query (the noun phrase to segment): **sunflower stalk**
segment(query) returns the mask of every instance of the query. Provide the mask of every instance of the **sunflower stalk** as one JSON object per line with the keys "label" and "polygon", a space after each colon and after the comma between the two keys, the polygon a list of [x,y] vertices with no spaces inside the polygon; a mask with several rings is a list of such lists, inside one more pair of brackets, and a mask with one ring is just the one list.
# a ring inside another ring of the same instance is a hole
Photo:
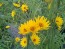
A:
{"label": "sunflower stalk", "polygon": [[29,45],[30,47],[29,43],[30,37],[28,33],[27,37],[27,41],[28,39],[27,44],[27,49],[29,49]]}

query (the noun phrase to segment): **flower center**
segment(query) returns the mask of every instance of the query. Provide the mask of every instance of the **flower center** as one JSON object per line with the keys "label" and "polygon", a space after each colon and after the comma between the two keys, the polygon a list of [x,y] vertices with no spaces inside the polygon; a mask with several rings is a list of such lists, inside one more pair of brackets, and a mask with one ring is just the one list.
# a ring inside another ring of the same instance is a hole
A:
{"label": "flower center", "polygon": [[26,7],[23,8],[26,9]]}
{"label": "flower center", "polygon": [[34,43],[36,40],[37,39],[33,39]]}
{"label": "flower center", "polygon": [[60,22],[58,20],[55,22]]}
{"label": "flower center", "polygon": [[24,28],[24,32],[27,32],[26,28],[25,30]]}
{"label": "flower center", "polygon": [[40,25],[38,26],[43,27],[43,24],[41,23],[38,24]]}
{"label": "flower center", "polygon": [[31,27],[30,30],[33,31],[36,29],[33,27]]}
{"label": "flower center", "polygon": [[26,43],[26,41],[23,42]]}

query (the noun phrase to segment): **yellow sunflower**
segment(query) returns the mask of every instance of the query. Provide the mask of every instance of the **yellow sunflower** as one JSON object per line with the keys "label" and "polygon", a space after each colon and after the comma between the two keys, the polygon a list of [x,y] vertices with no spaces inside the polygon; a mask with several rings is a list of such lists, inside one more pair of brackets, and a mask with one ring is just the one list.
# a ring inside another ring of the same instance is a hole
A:
{"label": "yellow sunflower", "polygon": [[28,8],[29,7],[25,4],[22,4],[21,9],[23,12],[27,12]]}
{"label": "yellow sunflower", "polygon": [[59,16],[57,16],[55,20],[55,21],[57,25],[58,26],[62,26],[63,22],[63,19]]}
{"label": "yellow sunflower", "polygon": [[29,33],[29,28],[27,23],[23,23],[25,24],[21,24],[18,29],[19,29],[19,34],[25,35]]}
{"label": "yellow sunflower", "polygon": [[48,30],[50,26],[50,22],[46,20],[48,19],[43,16],[38,16],[38,18],[35,18],[36,24],[37,24],[39,29],[42,30]]}
{"label": "yellow sunflower", "polygon": [[56,25],[58,26],[58,30],[61,30],[61,26],[63,25],[63,19],[59,16],[57,16],[55,20]]}
{"label": "yellow sunflower", "polygon": [[20,44],[24,49],[27,45],[27,38],[25,37],[23,37],[20,42]]}
{"label": "yellow sunflower", "polygon": [[39,35],[33,34],[32,33],[31,39],[34,45],[39,45],[40,43],[40,37],[37,36]]}
{"label": "yellow sunflower", "polygon": [[19,36],[18,38],[17,36],[15,39],[16,42],[19,42],[20,40]]}
{"label": "yellow sunflower", "polygon": [[28,21],[28,25],[30,32],[35,33],[37,33],[39,29],[39,27],[38,29],[35,21],[31,19],[31,20]]}
{"label": "yellow sunflower", "polygon": [[12,4],[16,7],[20,7],[20,4],[18,3],[14,3]]}

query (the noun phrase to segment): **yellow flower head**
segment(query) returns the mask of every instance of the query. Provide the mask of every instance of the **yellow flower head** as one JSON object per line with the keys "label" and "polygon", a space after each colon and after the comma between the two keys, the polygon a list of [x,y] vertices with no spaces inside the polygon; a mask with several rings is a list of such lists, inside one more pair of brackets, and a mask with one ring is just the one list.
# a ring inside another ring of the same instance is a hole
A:
{"label": "yellow flower head", "polygon": [[0,3],[0,8],[3,4],[4,3]]}
{"label": "yellow flower head", "polygon": [[38,29],[35,21],[31,19],[31,20],[28,21],[28,24],[30,32],[35,33],[37,33],[39,29]]}
{"label": "yellow flower head", "polygon": [[20,44],[23,48],[27,46],[27,38],[25,37],[23,37],[20,42]]}
{"label": "yellow flower head", "polygon": [[20,7],[20,4],[18,3],[14,3],[12,4],[16,7]]}
{"label": "yellow flower head", "polygon": [[48,19],[43,16],[40,17],[39,15],[38,18],[35,18],[37,24],[39,29],[41,30],[45,30],[49,29],[50,25],[50,22],[46,20]]}
{"label": "yellow flower head", "polygon": [[22,4],[21,9],[23,12],[27,12],[28,8],[29,7],[25,4]]}
{"label": "yellow flower head", "polygon": [[12,10],[11,15],[13,19],[16,14],[15,10]]}
{"label": "yellow flower head", "polygon": [[57,16],[55,20],[55,21],[57,25],[58,26],[62,26],[63,22],[63,19],[59,16]]}
{"label": "yellow flower head", "polygon": [[19,34],[25,35],[29,33],[29,28],[27,23],[23,23],[25,24],[21,24],[18,29],[19,29]]}
{"label": "yellow flower head", "polygon": [[35,45],[39,45],[40,43],[40,37],[39,37],[35,34],[34,33],[31,37],[31,39],[34,44]]}
{"label": "yellow flower head", "polygon": [[19,36],[18,38],[17,36],[15,39],[16,42],[19,42],[20,40]]}
{"label": "yellow flower head", "polygon": [[57,27],[58,25],[58,30],[61,30],[61,28],[63,24],[63,19],[59,16],[57,16],[55,20]]}
{"label": "yellow flower head", "polygon": [[7,28],[7,29],[11,27],[9,26],[4,27]]}

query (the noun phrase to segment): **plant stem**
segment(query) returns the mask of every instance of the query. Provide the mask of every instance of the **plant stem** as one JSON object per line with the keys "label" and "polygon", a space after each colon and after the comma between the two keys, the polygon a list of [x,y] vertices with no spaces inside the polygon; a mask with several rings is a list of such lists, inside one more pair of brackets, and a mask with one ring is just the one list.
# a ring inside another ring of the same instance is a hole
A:
{"label": "plant stem", "polygon": [[29,49],[29,35],[27,35],[27,49]]}

